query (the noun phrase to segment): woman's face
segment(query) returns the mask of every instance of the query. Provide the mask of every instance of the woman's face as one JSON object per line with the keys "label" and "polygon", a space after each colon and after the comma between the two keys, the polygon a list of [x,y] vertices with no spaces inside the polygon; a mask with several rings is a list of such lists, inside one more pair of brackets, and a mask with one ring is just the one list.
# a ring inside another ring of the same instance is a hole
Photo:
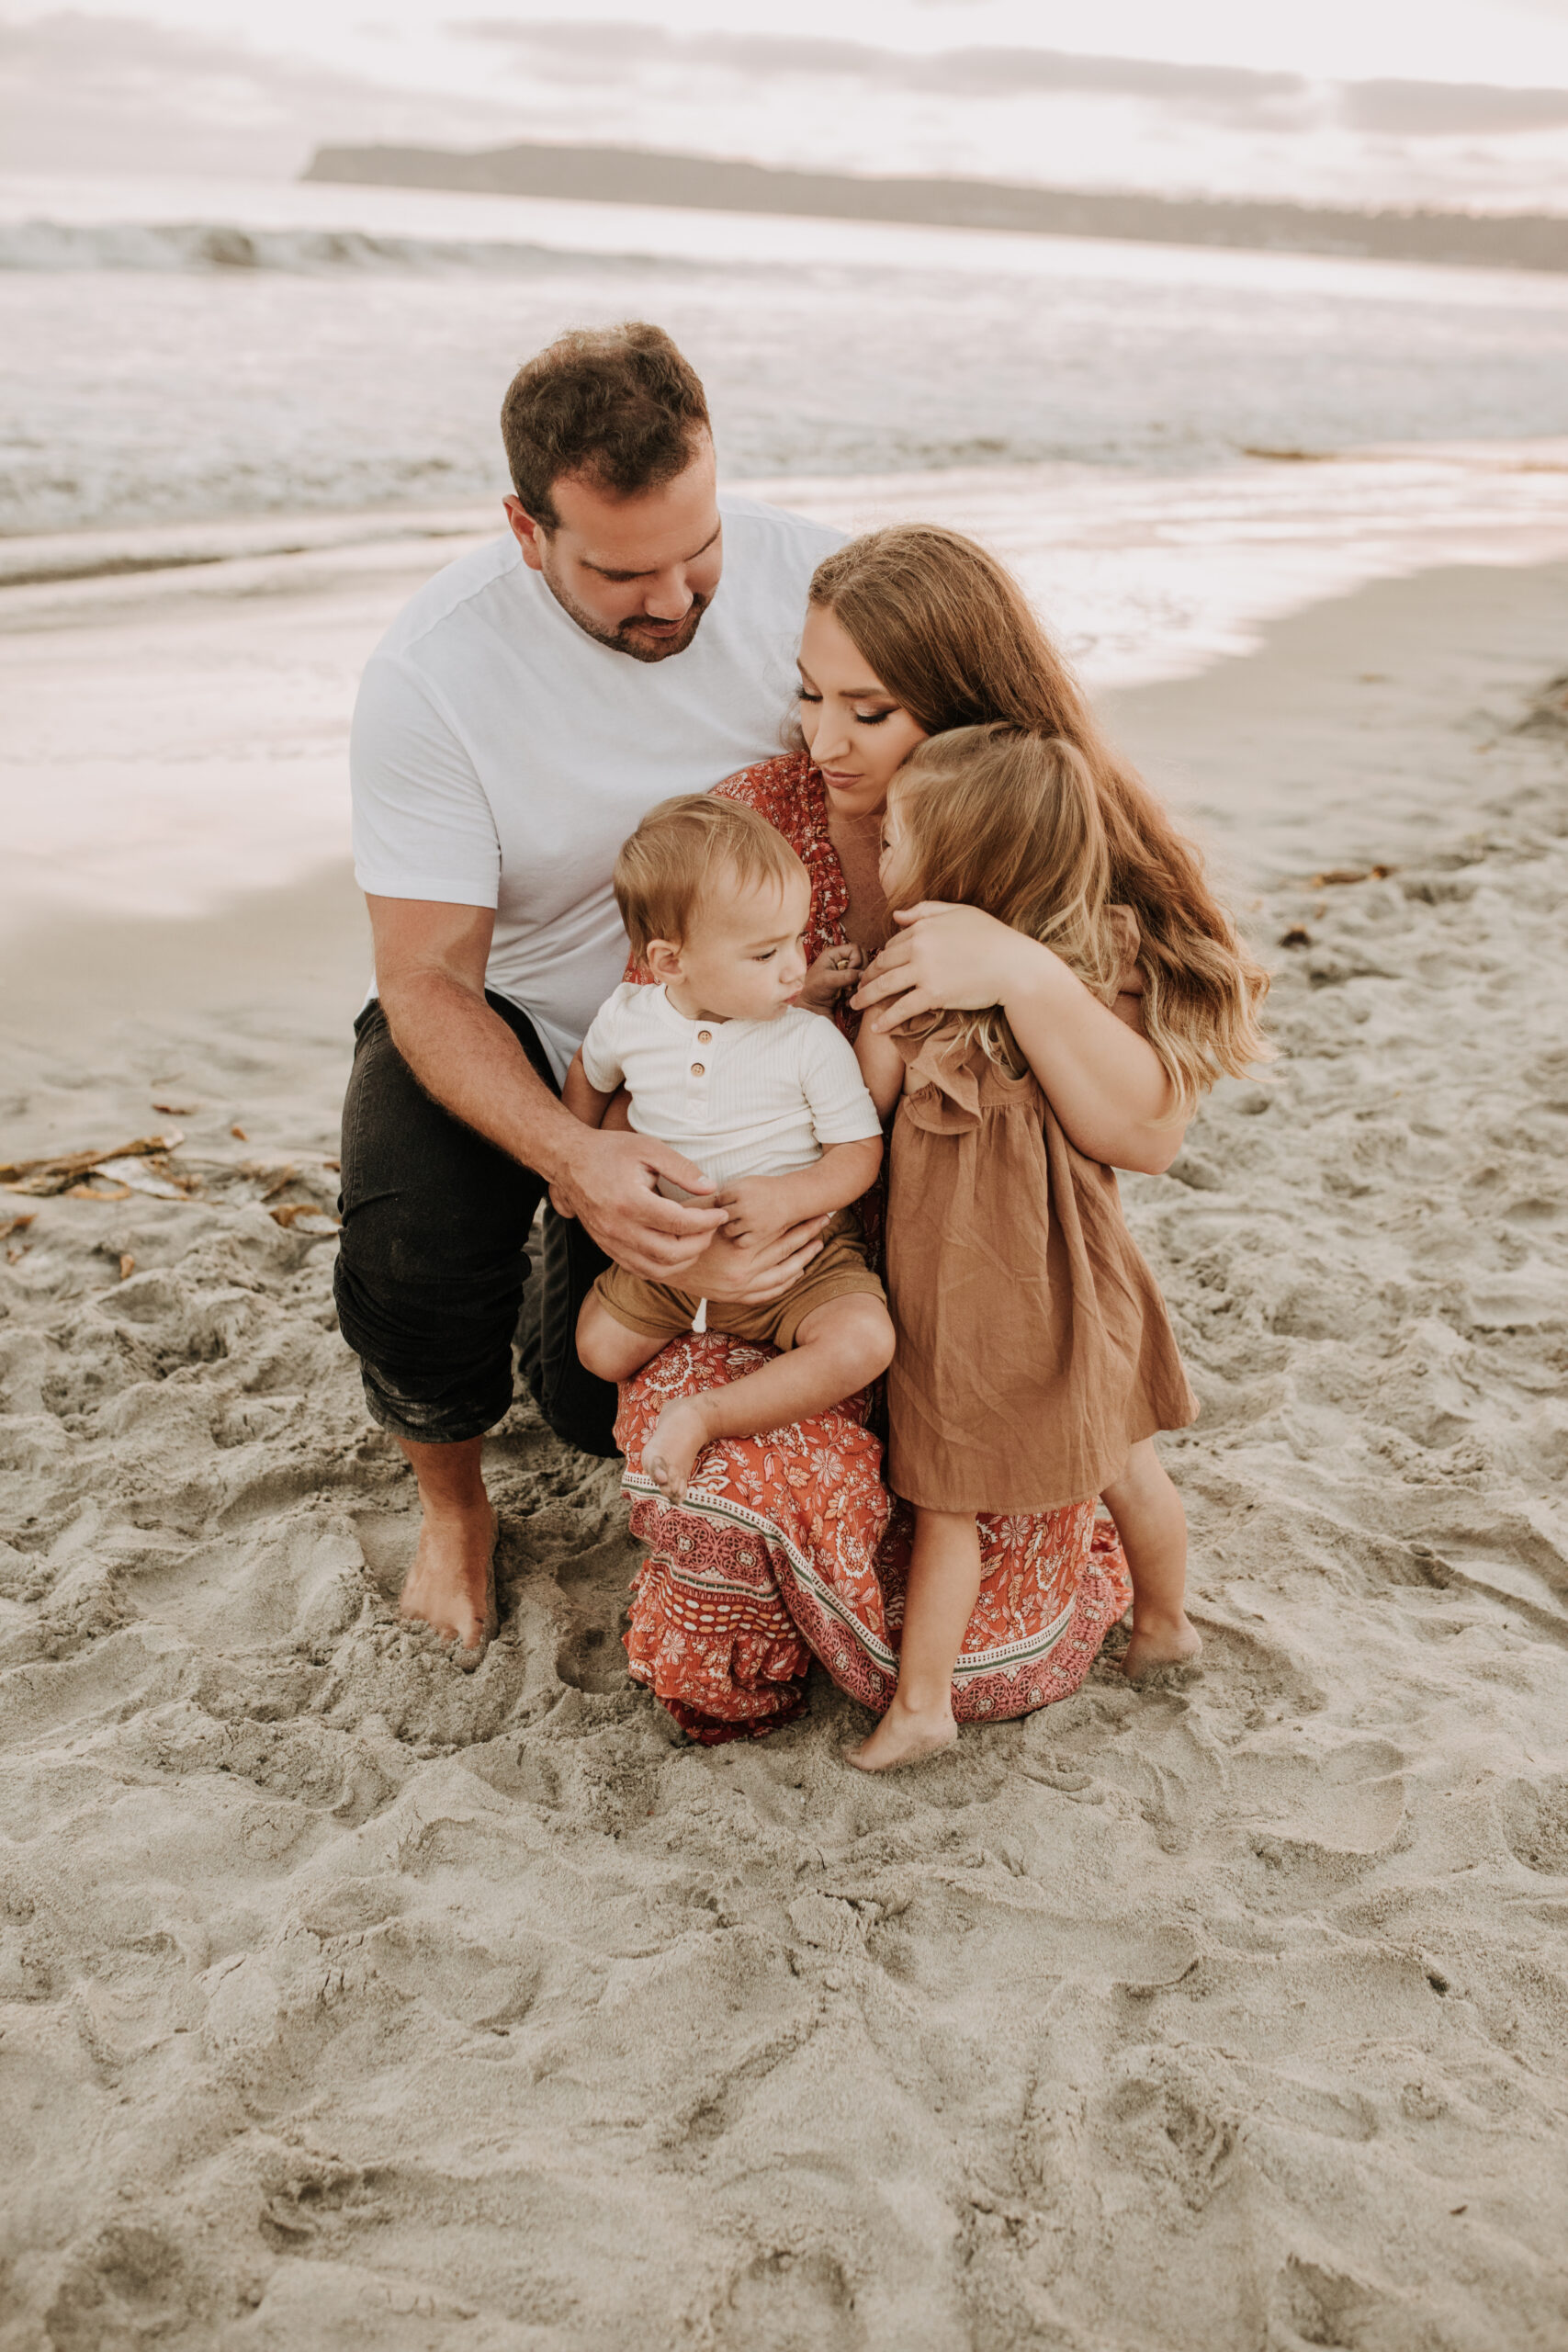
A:
{"label": "woman's face", "polygon": [[798,657],[800,725],[809,754],[822,775],[832,811],[849,817],[872,816],[883,810],[891,779],[912,750],[926,739],[925,731],[877,679],[830,610],[814,604],[808,610]]}

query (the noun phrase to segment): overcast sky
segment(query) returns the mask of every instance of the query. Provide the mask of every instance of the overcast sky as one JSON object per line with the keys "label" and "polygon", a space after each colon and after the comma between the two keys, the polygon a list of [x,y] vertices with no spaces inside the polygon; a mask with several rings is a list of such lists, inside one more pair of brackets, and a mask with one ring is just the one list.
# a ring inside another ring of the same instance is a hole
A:
{"label": "overcast sky", "polygon": [[790,0],[788,9],[736,0],[92,0],[70,13],[32,0],[0,0],[0,141],[12,169],[294,175],[319,141],[396,141],[474,146],[525,137],[656,145],[824,168],[979,174],[1064,186],[1116,186],[1352,201],[1568,206],[1568,0],[1315,0],[1311,7],[1273,8],[1256,0],[1099,0],[1092,10],[1055,0]]}

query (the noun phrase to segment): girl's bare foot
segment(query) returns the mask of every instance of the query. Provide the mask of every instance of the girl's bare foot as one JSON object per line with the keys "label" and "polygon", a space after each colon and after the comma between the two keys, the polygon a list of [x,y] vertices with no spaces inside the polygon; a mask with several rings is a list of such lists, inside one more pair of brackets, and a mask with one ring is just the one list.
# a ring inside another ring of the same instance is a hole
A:
{"label": "girl's bare foot", "polygon": [[665,1406],[642,1451],[642,1470],[671,1502],[682,1501],[697,1457],[709,1439],[702,1414],[694,1400],[683,1397]]}
{"label": "girl's bare foot", "polygon": [[1122,1671],[1129,1679],[1136,1681],[1159,1666],[1188,1662],[1196,1657],[1202,1646],[1201,1636],[1182,1611],[1172,1618],[1156,1618],[1134,1623],[1134,1628],[1122,1661]]}
{"label": "girl's bare foot", "polygon": [[493,1562],[500,1523],[489,1501],[457,1510],[425,1510],[415,1558],[400,1597],[399,1614],[404,1621],[427,1624],[439,1638],[454,1645],[455,1662],[469,1672],[478,1667],[497,1628]]}
{"label": "girl's bare foot", "polygon": [[901,1705],[897,1695],[879,1726],[859,1748],[844,1750],[846,1760],[859,1770],[869,1772],[897,1769],[953,1746],[958,1738],[957,1726],[949,1704],[922,1712]]}

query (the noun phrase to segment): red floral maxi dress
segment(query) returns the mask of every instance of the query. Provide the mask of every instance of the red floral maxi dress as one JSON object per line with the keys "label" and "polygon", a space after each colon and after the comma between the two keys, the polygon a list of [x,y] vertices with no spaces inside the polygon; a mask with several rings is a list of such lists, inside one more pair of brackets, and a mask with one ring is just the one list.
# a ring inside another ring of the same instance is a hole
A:
{"label": "red floral maxi dress", "polygon": [[[714,1331],[671,1341],[622,1393],[615,1435],[626,1456],[632,1532],[649,1549],[635,1580],[626,1645],[632,1679],[645,1684],[688,1735],[707,1744],[764,1735],[801,1713],[813,1655],[845,1691],[880,1713],[895,1690],[912,1519],[882,1482],[882,1443],[868,1426],[869,1391],[787,1430],[715,1442],[700,1455],[685,1503],[668,1505],[641,1471],[641,1447],[666,1402],[745,1375],[773,1352]],[[954,1675],[953,1709],[959,1719],[1006,1719],[1072,1694],[1084,1679],[1107,1632],[1129,1605],[1132,1590],[1119,1540],[1092,1498],[1046,1513],[980,1517],[983,1581]],[[807,956],[843,944],[848,888],[829,833],[825,787],[803,752],[752,765],[716,788],[763,814],[800,854],[813,884]]]}

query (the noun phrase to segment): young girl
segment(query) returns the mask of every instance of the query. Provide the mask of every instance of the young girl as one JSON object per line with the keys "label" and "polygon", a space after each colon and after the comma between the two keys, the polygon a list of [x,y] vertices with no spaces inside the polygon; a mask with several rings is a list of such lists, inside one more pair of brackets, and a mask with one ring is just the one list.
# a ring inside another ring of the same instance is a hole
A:
{"label": "young girl", "polygon": [[[899,1343],[888,1378],[888,1485],[916,1509],[897,1694],[880,1727],[851,1759],[867,1770],[905,1764],[955,1739],[951,1682],[981,1580],[976,1513],[1037,1513],[1100,1494],[1122,1535],[1135,1593],[1133,1671],[1194,1654],[1200,1642],[1184,1611],[1186,1529],[1179,1498],[1153,1451],[1153,1431],[1187,1426],[1197,1413],[1158,1291],[1125,1226],[1113,1172],[1070,1144],[1000,1006],[971,1012],[925,1012],[887,1033],[863,1021],[856,1047],[870,1091],[885,1117],[896,1102],[887,1219],[887,1288]],[[1111,903],[1112,859],[1102,792],[1083,750],[1060,737],[998,724],[958,728],[920,743],[897,773],[887,800],[880,875],[889,905],[927,917],[973,907],[1048,949],[1101,1002],[1115,1003],[1129,948],[1127,910]],[[1230,954],[1229,1014],[1203,1018],[1204,990],[1183,991],[1181,910],[1166,909],[1164,1023],[1150,1023],[1177,1121],[1213,1068],[1262,1050],[1252,1013],[1262,975],[1221,935],[1207,907],[1194,910],[1190,950],[1213,1000],[1219,960]],[[906,1015],[923,1001],[916,991],[900,1000]]]}

